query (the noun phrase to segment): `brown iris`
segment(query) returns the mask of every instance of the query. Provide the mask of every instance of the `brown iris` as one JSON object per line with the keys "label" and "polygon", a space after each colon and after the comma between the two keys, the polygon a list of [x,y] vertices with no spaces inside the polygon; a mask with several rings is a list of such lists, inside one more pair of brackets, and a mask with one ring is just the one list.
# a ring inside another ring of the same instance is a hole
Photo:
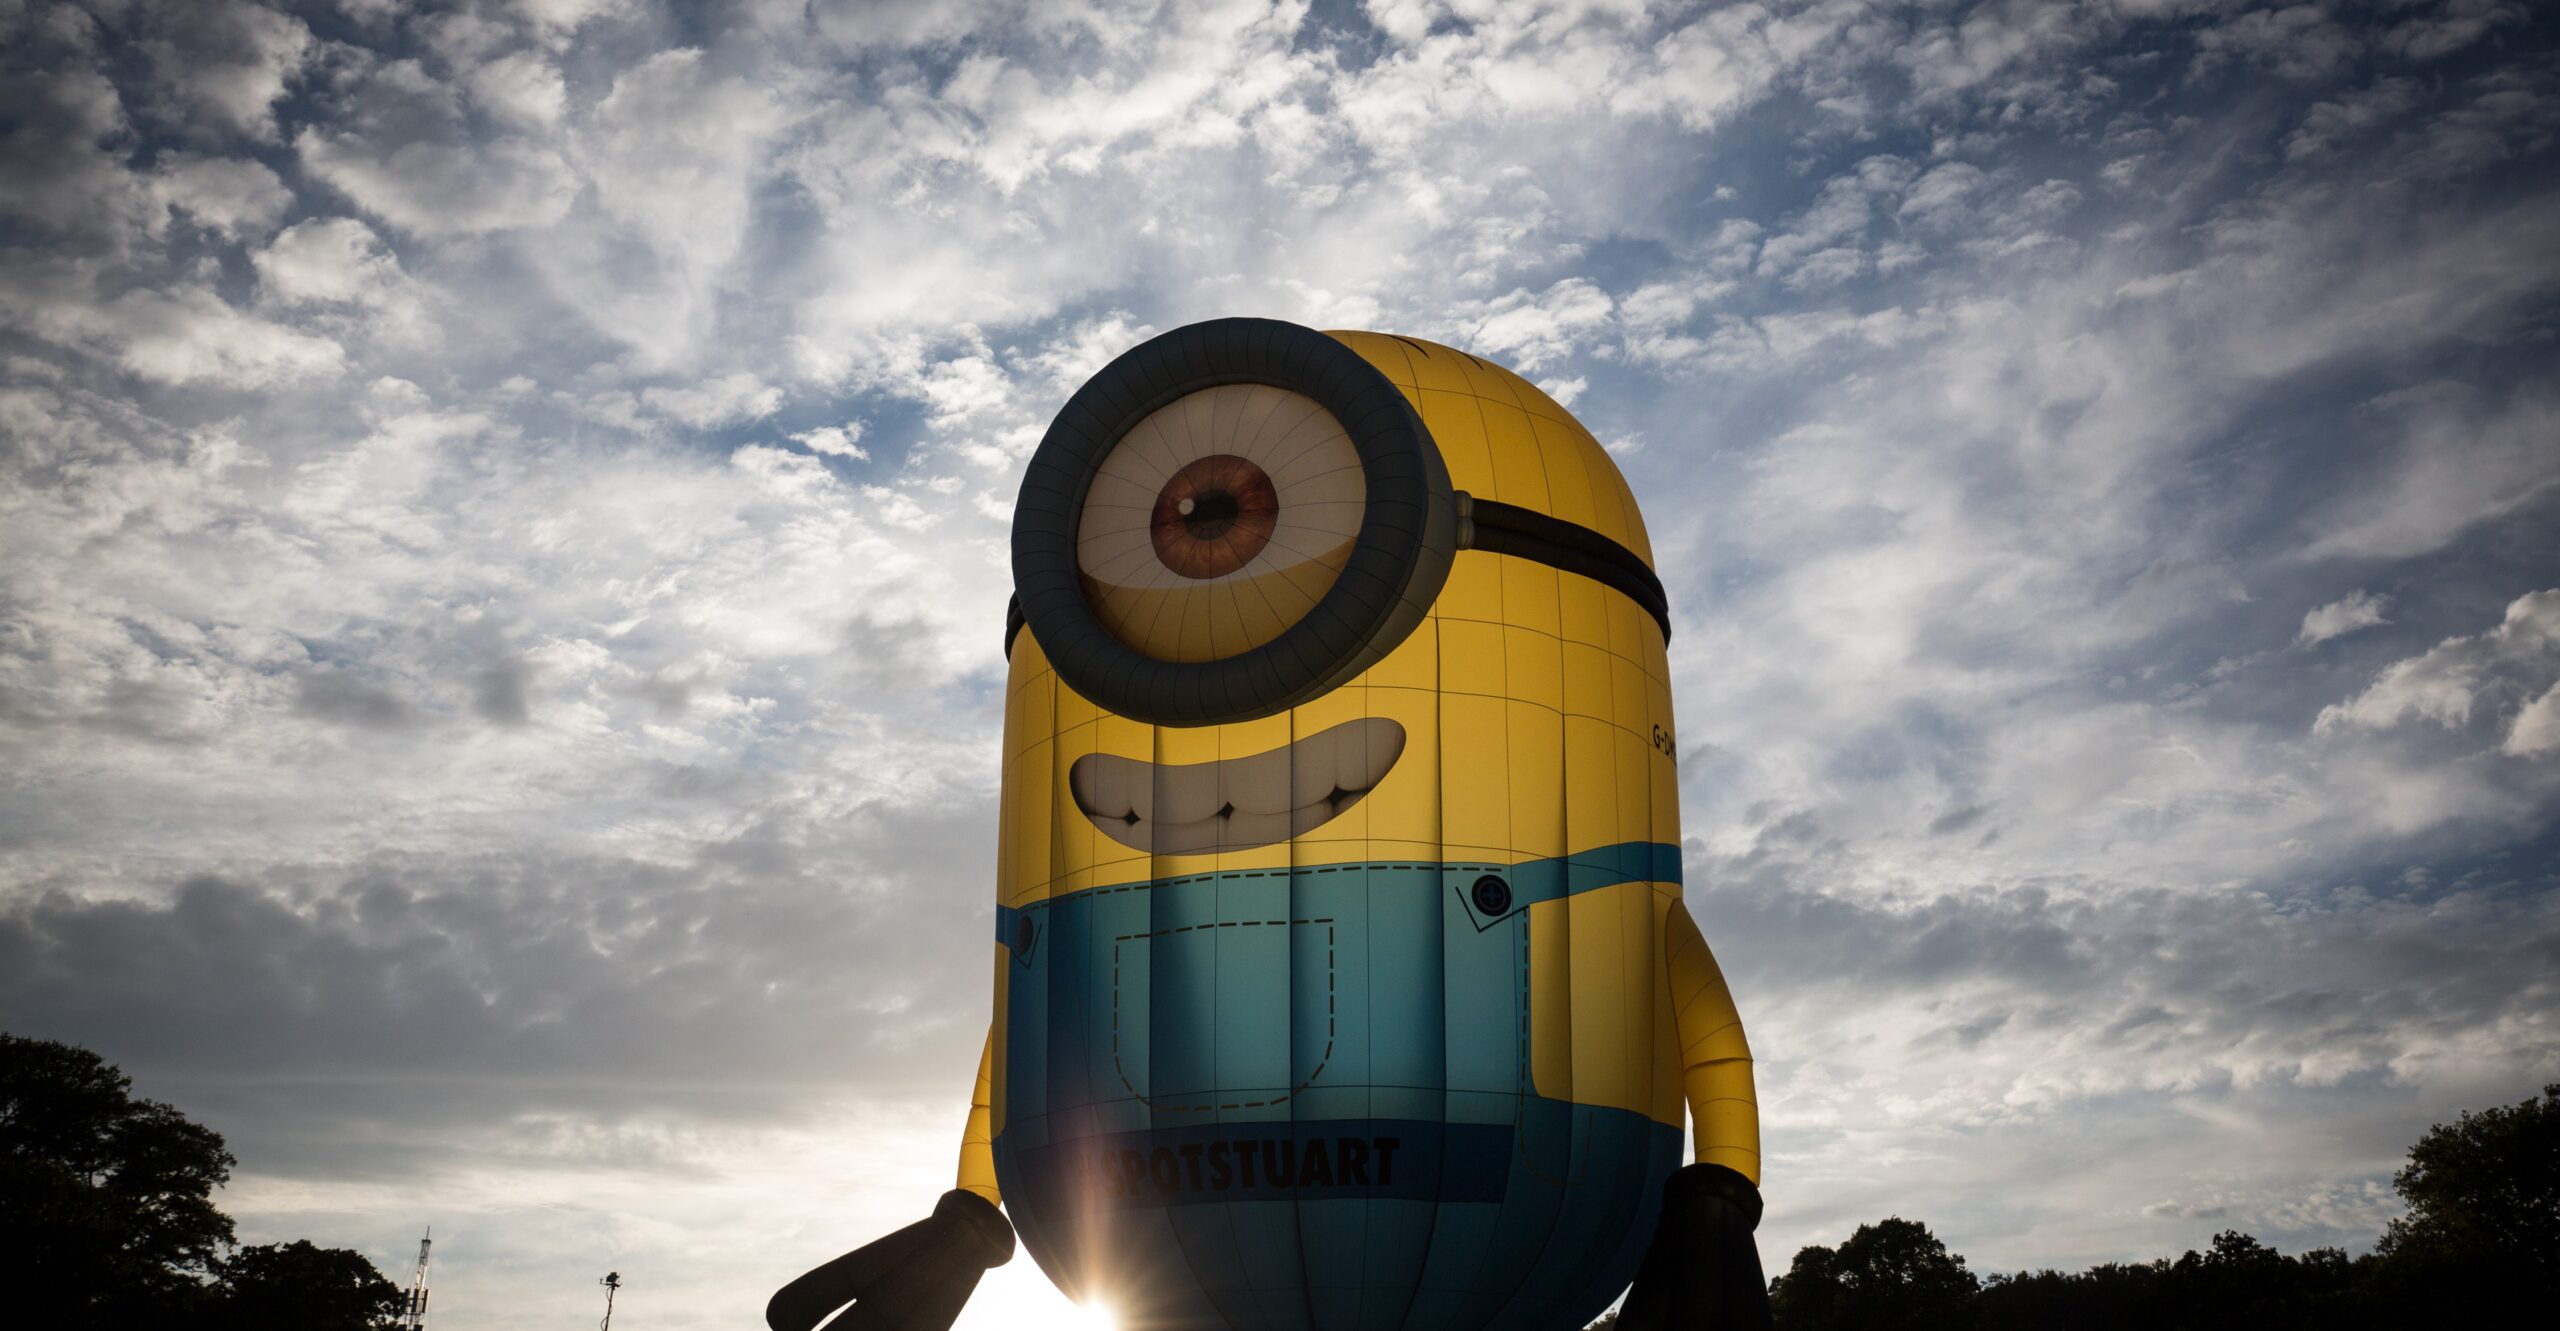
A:
{"label": "brown iris", "polygon": [[1277,526],[1279,507],[1273,483],[1264,471],[1246,459],[1230,454],[1214,454],[1195,459],[1176,472],[1160,490],[1151,515],[1150,535],[1154,551],[1166,567],[1189,579],[1211,579],[1235,572],[1259,555]]}

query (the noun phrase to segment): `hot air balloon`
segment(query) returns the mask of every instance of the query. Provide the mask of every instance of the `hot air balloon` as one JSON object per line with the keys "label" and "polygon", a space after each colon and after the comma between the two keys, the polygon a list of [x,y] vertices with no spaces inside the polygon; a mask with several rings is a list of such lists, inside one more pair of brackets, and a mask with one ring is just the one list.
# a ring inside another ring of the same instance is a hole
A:
{"label": "hot air balloon", "polygon": [[1580,1328],[1630,1285],[1622,1327],[1765,1326],[1768,1310],[1751,1233],[1760,1212],[1758,1130],[1749,1051],[1727,985],[1683,902],[1667,604],[1635,498],[1603,448],[1550,396],[1502,366],[1419,339],[1225,318],[1176,329],[1120,355],[1066,402],[1031,460],[1014,517],[991,1024],[952,1190],[929,1218],[814,1270],[776,1295],[767,1316],[777,1331],[803,1331],[850,1303],[837,1327],[948,1328],[981,1274],[1021,1245],[1069,1297],[1108,1303],[1125,1327],[1362,1331]]}

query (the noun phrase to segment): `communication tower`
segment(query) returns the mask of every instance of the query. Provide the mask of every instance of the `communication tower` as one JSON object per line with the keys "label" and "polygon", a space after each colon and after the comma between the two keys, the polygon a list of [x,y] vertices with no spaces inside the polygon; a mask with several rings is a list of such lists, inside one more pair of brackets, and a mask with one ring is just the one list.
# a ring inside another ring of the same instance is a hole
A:
{"label": "communication tower", "polygon": [[430,1226],[421,1241],[411,1286],[405,1295],[394,1325],[396,1331],[425,1331],[429,1291],[428,1280],[432,1230]]}

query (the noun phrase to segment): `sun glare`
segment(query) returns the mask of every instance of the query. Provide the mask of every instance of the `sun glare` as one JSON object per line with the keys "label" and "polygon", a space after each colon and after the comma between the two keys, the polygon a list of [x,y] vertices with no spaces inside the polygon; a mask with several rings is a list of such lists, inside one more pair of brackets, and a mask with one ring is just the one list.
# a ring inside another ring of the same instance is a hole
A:
{"label": "sun glare", "polygon": [[1073,1331],[1118,1331],[1118,1325],[1107,1306],[1097,1303],[1077,1306],[1075,1316],[1069,1324]]}

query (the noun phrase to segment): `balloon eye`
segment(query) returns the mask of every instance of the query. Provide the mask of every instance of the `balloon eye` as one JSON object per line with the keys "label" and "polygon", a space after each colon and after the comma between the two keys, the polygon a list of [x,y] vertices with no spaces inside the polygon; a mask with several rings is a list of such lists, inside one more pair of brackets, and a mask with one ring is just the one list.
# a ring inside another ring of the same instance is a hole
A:
{"label": "balloon eye", "polygon": [[1232,656],[1277,638],[1319,601],[1347,561],[1365,510],[1365,477],[1356,449],[1335,416],[1306,396],[1268,385],[1223,385],[1188,394],[1147,416],[1101,461],[1079,523],[1077,557],[1087,598],[1107,632],[1144,656],[1163,661],[1200,662]]}
{"label": "balloon eye", "polygon": [[1268,716],[1350,681],[1401,643],[1426,618],[1454,560],[1459,526],[1457,503],[1435,443],[1400,387],[1343,341],[1297,325],[1262,319],[1222,319],[1171,330],[1112,360],[1065,403],[1031,460],[1015,510],[1011,555],[1019,612],[1007,629],[1027,628],[1062,683],[1106,709],[1149,724],[1195,726]]}

